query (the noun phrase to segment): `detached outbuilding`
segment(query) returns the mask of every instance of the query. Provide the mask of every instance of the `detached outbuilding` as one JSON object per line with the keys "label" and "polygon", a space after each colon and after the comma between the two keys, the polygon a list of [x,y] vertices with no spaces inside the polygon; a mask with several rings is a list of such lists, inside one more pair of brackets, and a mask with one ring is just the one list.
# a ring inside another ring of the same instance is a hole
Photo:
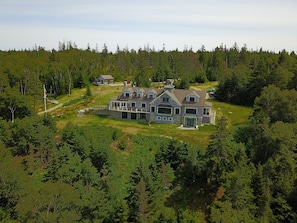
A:
{"label": "detached outbuilding", "polygon": [[114,78],[110,75],[100,75],[95,82],[96,82],[97,85],[104,84],[114,84]]}

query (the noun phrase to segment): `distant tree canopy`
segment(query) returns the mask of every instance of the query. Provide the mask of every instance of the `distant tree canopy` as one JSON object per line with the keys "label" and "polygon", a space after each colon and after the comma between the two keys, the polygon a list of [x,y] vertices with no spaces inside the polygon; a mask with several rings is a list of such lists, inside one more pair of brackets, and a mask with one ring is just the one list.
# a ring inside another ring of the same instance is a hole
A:
{"label": "distant tree canopy", "polygon": [[[35,110],[35,104],[43,97],[42,85],[45,84],[48,94],[70,94],[73,88],[86,87],[100,75],[107,74],[113,75],[116,81],[131,80],[141,87],[149,87],[152,81],[165,81],[169,78],[181,80],[176,87],[183,88],[188,88],[190,83],[197,82],[218,81],[219,85],[215,96],[220,100],[238,104],[253,105],[254,99],[259,96],[263,87],[273,85],[282,89],[297,89],[297,58],[295,52],[289,53],[284,50],[278,53],[265,51],[261,49],[256,51],[250,50],[245,46],[240,49],[236,43],[230,49],[222,45],[211,51],[206,51],[203,46],[196,53],[191,49],[166,51],[165,49],[157,51],[148,47],[136,50],[120,49],[113,53],[108,51],[108,47],[104,45],[101,51],[94,49],[81,50],[76,45],[70,41],[59,43],[59,50],[46,51],[43,47],[36,47],[32,50],[12,51],[0,51],[0,94],[9,89],[13,89],[30,101],[31,110]],[[2,117],[8,120],[8,115],[1,112],[10,113],[6,104],[1,103],[0,108]],[[18,105],[15,110],[16,116],[20,116],[17,109]]]}
{"label": "distant tree canopy", "polygon": [[[232,48],[218,47],[212,52],[205,51],[204,46],[195,53],[191,50],[179,51],[156,51],[148,48],[128,51],[119,49],[114,53],[108,52],[108,48],[105,44],[101,53],[92,49],[80,50],[72,43],[59,43],[59,50],[46,51],[40,47],[33,50],[0,52],[0,222],[9,222],[196,222],[297,222],[297,155],[297,64],[295,53],[280,52],[248,51],[246,47],[239,49],[236,43]],[[92,95],[88,86],[99,74],[111,74],[119,81],[129,79],[136,82],[137,86],[150,86],[151,81],[164,81],[168,78],[178,79],[177,88],[188,88],[190,83],[217,80],[219,84],[216,94],[217,99],[228,102],[254,106],[254,111],[250,118],[250,123],[233,127],[224,116],[218,119],[215,131],[206,148],[163,137],[127,134],[110,127],[92,124],[78,126],[68,123],[65,128],[57,131],[55,120],[49,116],[39,117],[33,115],[36,111],[36,105],[43,96],[42,84],[46,85],[48,94],[70,94],[73,88],[87,87],[85,97]]]}
{"label": "distant tree canopy", "polygon": [[237,53],[240,57],[242,56],[244,60],[240,60],[232,66],[227,66],[224,73],[222,71],[218,77],[219,85],[216,94],[216,98],[223,101],[244,105],[253,105],[255,98],[260,96],[262,88],[270,85],[274,85],[282,90],[289,89],[287,90],[296,89],[297,85],[297,65],[296,67],[297,57],[295,53],[288,54],[285,50],[277,54],[260,50],[259,52],[250,52],[241,50]]}

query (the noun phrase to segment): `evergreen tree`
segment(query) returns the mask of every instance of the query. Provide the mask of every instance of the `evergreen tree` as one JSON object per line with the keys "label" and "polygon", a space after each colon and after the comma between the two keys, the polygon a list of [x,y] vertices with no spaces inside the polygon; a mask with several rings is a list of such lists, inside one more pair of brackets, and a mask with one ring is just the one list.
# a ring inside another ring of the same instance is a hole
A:
{"label": "evergreen tree", "polygon": [[233,145],[234,144],[230,141],[231,139],[230,134],[227,128],[228,120],[223,116],[220,120],[217,126],[216,132],[213,136],[212,140],[209,144],[206,152],[207,162],[206,167],[207,165],[207,173],[211,181],[214,185],[219,186],[226,181],[227,174],[234,170],[235,165],[235,161],[234,159],[236,150]]}

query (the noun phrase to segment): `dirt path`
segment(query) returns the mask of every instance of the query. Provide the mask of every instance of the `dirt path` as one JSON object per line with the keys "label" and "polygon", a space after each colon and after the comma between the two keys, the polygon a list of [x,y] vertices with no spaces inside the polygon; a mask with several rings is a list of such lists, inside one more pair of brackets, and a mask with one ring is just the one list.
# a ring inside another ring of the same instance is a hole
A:
{"label": "dirt path", "polygon": [[[46,112],[50,112],[54,110],[63,106],[63,103],[61,103],[49,109],[48,108]],[[38,115],[41,115],[45,113],[45,111],[40,111],[42,112],[38,112]]]}

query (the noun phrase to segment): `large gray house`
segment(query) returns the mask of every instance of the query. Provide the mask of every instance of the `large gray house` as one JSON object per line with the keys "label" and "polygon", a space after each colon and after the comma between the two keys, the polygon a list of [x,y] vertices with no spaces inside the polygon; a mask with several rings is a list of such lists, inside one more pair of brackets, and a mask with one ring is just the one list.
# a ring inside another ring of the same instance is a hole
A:
{"label": "large gray house", "polygon": [[214,122],[214,117],[212,114],[212,104],[206,101],[206,92],[198,90],[191,90],[175,89],[173,85],[166,85],[163,89],[159,89],[135,87],[125,87],[118,97],[112,98],[111,97],[109,106],[110,116],[117,119],[128,120],[141,120],[149,122],[179,124],[185,127],[197,128],[200,125],[212,123]]}

